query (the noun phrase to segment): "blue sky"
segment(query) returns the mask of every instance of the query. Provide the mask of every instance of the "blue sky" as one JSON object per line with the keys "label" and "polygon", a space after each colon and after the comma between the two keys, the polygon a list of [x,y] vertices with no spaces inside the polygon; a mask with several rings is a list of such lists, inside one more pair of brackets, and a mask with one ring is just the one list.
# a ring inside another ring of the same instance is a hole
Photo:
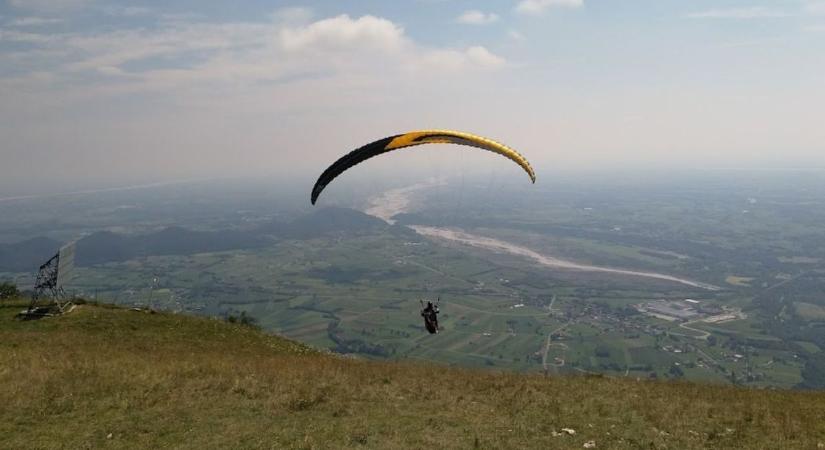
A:
{"label": "blue sky", "polygon": [[175,1],[114,2],[102,0],[0,0],[0,133],[3,137],[0,189],[19,190],[37,164],[42,174],[67,180],[95,180],[111,184],[218,175],[256,175],[294,170],[311,172],[358,144],[392,133],[419,128],[453,128],[485,134],[508,143],[525,153],[538,166],[573,169],[745,166],[825,166],[825,0],[720,1],[634,0],[524,0],[472,1],[446,0],[273,2]]}

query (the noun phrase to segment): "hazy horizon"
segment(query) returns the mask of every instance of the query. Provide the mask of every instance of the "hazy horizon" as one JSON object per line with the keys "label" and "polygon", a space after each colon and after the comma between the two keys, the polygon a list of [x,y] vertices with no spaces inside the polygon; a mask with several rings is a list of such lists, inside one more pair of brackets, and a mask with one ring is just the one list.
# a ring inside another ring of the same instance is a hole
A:
{"label": "hazy horizon", "polygon": [[[714,168],[825,168],[825,78],[825,2],[819,0],[755,1],[640,1],[622,5],[602,0],[578,0],[354,2],[245,2],[231,6],[218,2],[118,2],[102,0],[6,0],[0,3],[0,152],[0,197],[68,190],[219,177],[314,176],[337,157],[362,144],[390,134],[422,128],[448,128],[480,133],[519,149],[540,171],[664,170]],[[375,161],[362,174],[404,168],[450,167],[445,172],[490,170],[492,156],[442,149],[402,155],[393,163]]]}

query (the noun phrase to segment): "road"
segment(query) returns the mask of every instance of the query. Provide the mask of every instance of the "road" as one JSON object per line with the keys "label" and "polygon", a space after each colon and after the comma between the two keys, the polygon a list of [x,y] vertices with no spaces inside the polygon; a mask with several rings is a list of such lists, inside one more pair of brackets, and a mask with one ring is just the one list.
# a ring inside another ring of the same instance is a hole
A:
{"label": "road", "polygon": [[[546,340],[542,357],[542,366],[546,375],[548,372],[548,368],[547,359],[549,351],[551,344],[552,335],[562,331],[571,323],[572,319],[561,326],[554,330],[548,333]],[[553,295],[551,299],[550,305],[548,307],[548,316],[552,315],[553,311],[552,309],[557,297],[556,295]],[[563,359],[561,364],[554,364],[555,367],[562,367],[565,363]]]}
{"label": "road", "polygon": [[693,328],[688,325],[695,323],[700,322],[705,319],[700,319],[702,320],[698,320],[681,323],[679,327],[701,334],[699,336],[686,334],[672,333],[671,334],[703,340],[707,340],[707,338],[712,334],[704,330]]}
{"label": "road", "polygon": [[[542,366],[546,375],[548,373],[549,367],[548,369],[547,359],[550,347],[551,347],[551,339],[553,334],[563,331],[570,323],[568,320],[568,322],[554,330],[548,333],[542,358]],[[554,365],[556,367],[561,367],[565,364],[563,359],[561,363],[562,364]]]}

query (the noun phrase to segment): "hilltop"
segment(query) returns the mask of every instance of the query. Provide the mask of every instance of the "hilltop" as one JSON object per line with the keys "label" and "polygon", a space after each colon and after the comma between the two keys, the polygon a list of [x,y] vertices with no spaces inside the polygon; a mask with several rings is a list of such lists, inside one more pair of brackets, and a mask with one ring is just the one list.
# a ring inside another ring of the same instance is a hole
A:
{"label": "hilltop", "polygon": [[244,325],[212,319],[160,313],[139,312],[105,305],[80,305],[66,316],[22,323],[13,319],[23,302],[0,303],[0,448],[102,447],[281,448],[582,448],[592,440],[597,448],[825,448],[825,392],[756,390],[676,382],[639,381],[604,377],[553,377],[450,368],[431,364],[370,362],[327,354]]}

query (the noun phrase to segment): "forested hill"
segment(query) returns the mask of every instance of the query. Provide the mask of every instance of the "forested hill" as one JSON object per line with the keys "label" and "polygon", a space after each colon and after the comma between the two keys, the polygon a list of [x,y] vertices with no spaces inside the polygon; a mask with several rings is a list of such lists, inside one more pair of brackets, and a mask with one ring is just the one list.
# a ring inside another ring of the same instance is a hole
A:
{"label": "forested hill", "polygon": [[[272,222],[248,229],[230,230],[198,231],[176,226],[163,228],[157,231],[139,234],[125,234],[102,231],[94,232],[78,240],[76,261],[79,266],[88,266],[110,262],[118,262],[146,256],[173,255],[185,255],[201,253],[256,248],[268,245],[271,239],[311,239],[330,234],[357,234],[381,231],[390,228],[384,221],[352,209],[328,207],[323,208],[289,222]],[[63,243],[43,237],[10,244],[0,244],[0,272],[35,272],[40,265],[56,253]]]}
{"label": "forested hill", "polygon": [[57,241],[43,237],[39,237],[15,243],[9,244],[0,244],[0,272],[6,271],[11,272],[20,272],[24,271],[35,272],[40,265],[44,263],[56,253],[61,244]]}

